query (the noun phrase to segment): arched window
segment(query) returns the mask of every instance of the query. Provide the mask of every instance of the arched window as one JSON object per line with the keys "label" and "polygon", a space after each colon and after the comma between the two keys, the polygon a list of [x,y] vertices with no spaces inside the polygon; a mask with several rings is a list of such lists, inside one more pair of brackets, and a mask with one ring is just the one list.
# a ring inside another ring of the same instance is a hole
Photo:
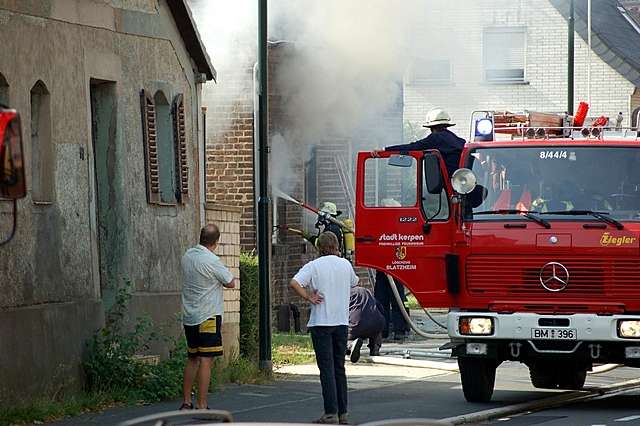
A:
{"label": "arched window", "polygon": [[50,95],[44,83],[39,79],[31,90],[31,176],[32,200],[36,203],[52,203],[54,200],[54,192],[55,184],[54,180],[55,160],[53,154],[53,149],[51,137],[51,122]]}
{"label": "arched window", "polygon": [[163,91],[158,90],[153,97],[144,88],[141,92],[141,99],[147,197],[148,202],[152,204],[169,205],[181,204],[185,203],[188,197],[188,185],[189,170],[187,156],[187,138],[185,114],[185,103],[182,94],[176,95],[171,105]]}
{"label": "arched window", "polygon": [[4,74],[0,73],[0,104],[2,104],[10,107],[9,98],[9,86],[7,81],[3,75]]}

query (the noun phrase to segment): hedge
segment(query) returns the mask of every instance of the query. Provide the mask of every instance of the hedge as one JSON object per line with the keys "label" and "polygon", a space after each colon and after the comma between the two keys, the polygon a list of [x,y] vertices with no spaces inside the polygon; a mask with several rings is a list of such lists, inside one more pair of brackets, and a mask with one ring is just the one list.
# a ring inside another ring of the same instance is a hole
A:
{"label": "hedge", "polygon": [[240,355],[251,360],[257,360],[259,347],[258,344],[259,302],[258,257],[252,253],[241,253],[240,258],[240,337],[239,341],[240,347]]}

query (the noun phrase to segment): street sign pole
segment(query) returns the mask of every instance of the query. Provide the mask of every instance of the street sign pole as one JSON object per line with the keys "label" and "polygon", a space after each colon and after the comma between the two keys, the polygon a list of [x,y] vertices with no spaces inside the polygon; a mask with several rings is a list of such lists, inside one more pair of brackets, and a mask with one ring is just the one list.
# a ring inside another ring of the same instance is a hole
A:
{"label": "street sign pole", "polygon": [[258,96],[258,145],[259,193],[257,213],[258,237],[259,283],[259,366],[260,370],[269,374],[272,372],[271,340],[271,314],[269,262],[270,258],[269,247],[270,236],[269,219],[269,208],[270,202],[268,194],[268,155],[269,151],[268,138],[268,80],[267,47],[267,0],[258,0]]}

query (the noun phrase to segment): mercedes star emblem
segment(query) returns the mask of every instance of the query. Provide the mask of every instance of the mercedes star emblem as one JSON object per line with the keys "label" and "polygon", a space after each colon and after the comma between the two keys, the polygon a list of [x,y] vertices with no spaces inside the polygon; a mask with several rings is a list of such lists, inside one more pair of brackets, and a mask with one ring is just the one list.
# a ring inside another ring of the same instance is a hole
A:
{"label": "mercedes star emblem", "polygon": [[539,274],[540,284],[547,290],[551,292],[558,292],[564,290],[568,284],[570,275],[566,267],[560,263],[556,262],[549,262],[542,267]]}

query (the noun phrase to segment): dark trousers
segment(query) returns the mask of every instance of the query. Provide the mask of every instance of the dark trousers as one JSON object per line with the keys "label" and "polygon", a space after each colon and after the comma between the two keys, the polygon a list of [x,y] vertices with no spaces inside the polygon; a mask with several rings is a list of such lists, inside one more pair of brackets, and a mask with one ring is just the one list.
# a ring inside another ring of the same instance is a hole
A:
{"label": "dark trousers", "polygon": [[[374,288],[374,295],[383,307],[385,320],[385,326],[382,334],[383,338],[388,338],[390,330],[396,333],[403,333],[408,332],[409,328],[401,312],[390,287],[388,279],[384,273],[378,271],[376,274],[376,280]],[[403,301],[406,300],[404,288],[396,279],[396,286]],[[390,322],[392,325],[392,330],[389,329]]]}
{"label": "dark trousers", "polygon": [[372,333],[365,335],[359,335],[353,334],[350,329],[348,336],[348,340],[354,340],[359,338],[364,339],[368,339],[368,345],[370,352],[380,348],[382,344],[382,330],[376,333]]}
{"label": "dark trousers", "polygon": [[347,342],[348,328],[345,324],[340,326],[321,326],[309,327],[318,367],[320,371],[320,378],[324,403],[325,414],[343,414],[347,412],[347,382],[344,364]]}

